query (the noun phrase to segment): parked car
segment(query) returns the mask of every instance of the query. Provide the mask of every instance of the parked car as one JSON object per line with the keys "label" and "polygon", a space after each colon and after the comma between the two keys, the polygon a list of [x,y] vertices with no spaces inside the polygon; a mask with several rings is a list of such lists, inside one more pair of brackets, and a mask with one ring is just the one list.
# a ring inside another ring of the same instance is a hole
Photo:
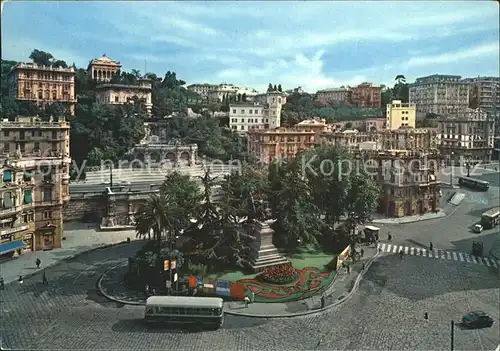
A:
{"label": "parked car", "polygon": [[478,328],[491,327],[495,321],[483,311],[474,311],[469,313],[462,318],[462,324],[468,328]]}
{"label": "parked car", "polygon": [[480,224],[476,224],[475,226],[474,224],[473,231],[476,233],[481,233],[483,230],[483,226]]}

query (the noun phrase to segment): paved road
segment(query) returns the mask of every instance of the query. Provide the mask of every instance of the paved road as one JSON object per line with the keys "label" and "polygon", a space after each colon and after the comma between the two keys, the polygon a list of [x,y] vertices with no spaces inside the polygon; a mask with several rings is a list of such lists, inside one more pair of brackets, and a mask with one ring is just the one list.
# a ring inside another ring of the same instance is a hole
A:
{"label": "paved road", "polygon": [[[10,283],[0,292],[2,313],[2,346],[7,348],[28,349],[162,349],[198,350],[215,349],[250,350],[293,350],[314,349],[321,338],[319,349],[425,349],[449,350],[449,324],[451,319],[458,320],[462,314],[472,309],[485,309],[498,321],[499,287],[497,270],[483,266],[411,256],[404,258],[403,262],[395,255],[384,256],[370,269],[358,292],[346,303],[322,315],[280,320],[260,320],[227,316],[225,326],[218,331],[191,333],[147,328],[141,321],[144,310],[140,307],[117,305],[97,295],[95,283],[99,275],[122,258],[132,254],[141,243],[137,242],[85,254],[73,260],[47,269],[48,286],[41,285],[39,275],[26,280],[24,284]],[[455,350],[493,350],[499,342],[498,332],[491,328],[479,331],[457,330]],[[424,310],[429,312],[430,320],[426,322],[422,319]]]}
{"label": "paved road", "polygon": [[443,189],[443,196],[450,198],[452,191],[461,191],[466,193],[466,196],[462,202],[454,211],[451,215],[438,219],[405,224],[401,225],[397,224],[391,225],[387,224],[383,225],[378,225],[382,230],[381,239],[386,240],[388,230],[393,237],[393,243],[406,246],[427,247],[431,240],[436,248],[470,253],[473,240],[481,240],[484,244],[484,252],[488,253],[493,244],[498,241],[500,228],[486,230],[479,234],[471,232],[473,225],[479,222],[481,214],[492,207],[499,206],[500,201],[499,172],[490,172],[478,171],[479,174],[474,177],[486,180],[490,182],[490,190],[486,192],[471,191],[466,189]]}

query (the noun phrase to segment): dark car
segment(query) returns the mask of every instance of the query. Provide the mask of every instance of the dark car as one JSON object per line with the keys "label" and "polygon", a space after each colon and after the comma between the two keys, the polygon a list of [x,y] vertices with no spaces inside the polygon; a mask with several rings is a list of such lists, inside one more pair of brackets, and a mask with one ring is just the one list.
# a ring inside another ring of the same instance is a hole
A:
{"label": "dark car", "polygon": [[480,311],[473,311],[466,315],[462,318],[462,324],[467,327],[470,328],[478,328],[491,327],[494,323],[493,319],[484,312]]}

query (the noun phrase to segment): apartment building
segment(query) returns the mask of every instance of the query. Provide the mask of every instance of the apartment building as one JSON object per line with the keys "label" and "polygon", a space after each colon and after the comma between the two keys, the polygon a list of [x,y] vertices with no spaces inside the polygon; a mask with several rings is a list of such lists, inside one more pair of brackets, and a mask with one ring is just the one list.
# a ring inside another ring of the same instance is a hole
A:
{"label": "apartment building", "polygon": [[376,85],[369,82],[365,82],[355,87],[350,88],[351,94],[351,100],[353,104],[359,107],[366,108],[381,108],[381,101],[382,85]]}
{"label": "apartment building", "polygon": [[9,96],[20,102],[25,101],[34,103],[41,107],[56,102],[66,104],[73,115],[76,102],[75,89],[75,77],[76,73],[74,67],[65,68],[39,65],[32,63],[19,63],[11,68],[7,75],[7,82],[9,89]]}
{"label": "apartment building", "polygon": [[495,117],[500,114],[500,77],[478,77],[474,78],[467,78],[462,80],[462,82],[469,84],[470,88],[469,99],[469,107],[474,108],[478,108],[486,112]]}
{"label": "apartment building", "polygon": [[456,164],[467,162],[471,163],[490,162],[494,147],[495,128],[496,124],[494,118],[483,111],[479,109],[466,109],[464,114],[454,118],[449,117],[441,119],[438,123],[438,136],[439,148],[444,156],[450,161]]}
{"label": "apartment building", "polygon": [[329,131],[330,127],[323,118],[303,121],[290,128],[262,129],[255,129],[248,132],[248,150],[257,156],[259,161],[266,164],[270,163],[277,158],[294,158],[298,152],[312,148],[318,141],[318,136],[323,132]]}
{"label": "apartment building", "polygon": [[144,101],[147,113],[151,116],[152,104],[152,83],[150,79],[139,79],[137,85],[111,84],[107,83],[96,86],[96,101],[104,104],[119,105],[133,102],[134,96]]}
{"label": "apartment building", "polygon": [[99,82],[109,82],[115,74],[119,73],[122,66],[119,61],[116,61],[106,56],[104,53],[102,57],[91,60],[87,68],[87,73],[89,77]]}
{"label": "apartment building", "polygon": [[417,119],[425,118],[426,114],[431,113],[443,116],[451,116],[463,113],[469,105],[469,84],[461,80],[461,76],[451,75],[442,75],[436,74],[430,76],[417,78],[415,83],[409,85],[409,103],[417,105]]}
{"label": "apartment building", "polygon": [[364,150],[357,153],[358,158],[363,160],[363,165],[373,165],[369,170],[380,188],[378,211],[388,217],[401,217],[435,212],[439,210],[441,184],[440,179],[440,169],[442,162],[442,158],[438,150],[417,151],[411,150],[402,150],[370,151]]}
{"label": "apartment building", "polygon": [[229,105],[229,123],[231,129],[240,133],[244,134],[250,130],[257,129],[271,129],[280,127],[282,106],[286,103],[286,94],[281,92],[268,92],[270,93],[256,95],[256,100],[252,103],[237,103]]}
{"label": "apartment building", "polygon": [[315,97],[316,100],[325,103],[336,103],[351,102],[352,90],[345,88],[333,88],[327,89],[317,91]]}
{"label": "apartment building", "polygon": [[332,129],[337,131],[341,131],[347,129],[356,129],[361,132],[375,132],[386,128],[386,118],[368,118],[360,120],[350,120],[338,122],[334,122],[332,125]]}
{"label": "apartment building", "polygon": [[21,254],[26,251],[47,250],[61,247],[64,229],[63,225],[62,208],[69,203],[69,169],[71,162],[69,146],[70,127],[68,122],[42,122],[36,117],[19,117],[14,121],[6,121],[0,122],[1,145],[0,158],[1,169],[0,186],[1,203],[0,208],[0,231],[1,235],[0,252],[2,257],[8,257]]}
{"label": "apartment building", "polygon": [[393,130],[398,129],[402,127],[416,128],[416,105],[411,103],[403,103],[399,100],[394,100],[389,104],[387,104],[386,109],[386,116],[387,124],[386,122],[387,129]]}
{"label": "apartment building", "polygon": [[207,99],[209,93],[217,89],[219,85],[213,84],[204,83],[202,84],[192,84],[187,86],[187,89],[200,95],[202,98]]}
{"label": "apartment building", "polygon": [[319,144],[330,144],[345,148],[350,151],[354,151],[366,149],[377,150],[418,150],[422,151],[438,149],[438,143],[437,130],[430,128],[423,128],[411,129],[403,128],[395,130],[380,130],[373,132],[360,132],[357,130],[346,130],[342,132],[335,131],[329,132],[322,132],[318,141]]}
{"label": "apartment building", "polygon": [[222,83],[211,90],[207,93],[208,101],[221,102],[225,97],[226,99],[232,96],[243,95],[244,93],[247,98],[247,101],[252,101],[253,99],[259,93],[254,89],[245,87],[241,87],[231,84]]}

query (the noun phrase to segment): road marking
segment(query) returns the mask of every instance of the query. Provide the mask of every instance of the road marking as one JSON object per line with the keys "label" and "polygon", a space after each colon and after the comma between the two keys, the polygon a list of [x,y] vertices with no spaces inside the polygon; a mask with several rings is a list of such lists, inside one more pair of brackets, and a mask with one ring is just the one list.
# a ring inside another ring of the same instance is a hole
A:
{"label": "road marking", "polygon": [[393,248],[392,252],[395,253],[397,252],[397,245],[394,245]]}
{"label": "road marking", "polygon": [[422,249],[422,256],[425,257],[426,257],[427,251],[426,249]]}
{"label": "road marking", "polygon": [[493,267],[498,268],[497,261],[495,259],[491,259],[491,264],[492,262]]}
{"label": "road marking", "polygon": [[391,244],[387,244],[387,248],[386,248],[385,252],[391,252],[391,249],[392,245]]}
{"label": "road marking", "polygon": [[381,251],[385,251],[385,248],[386,244],[385,243],[383,244],[379,244],[379,248]]}
{"label": "road marking", "polygon": [[405,254],[408,254],[409,252],[409,248],[407,247],[406,246],[404,250]]}
{"label": "road marking", "polygon": [[410,250],[410,255],[414,255],[415,253],[415,248],[412,247]]}
{"label": "road marking", "polygon": [[478,264],[478,263],[475,256],[471,256],[473,263]]}
{"label": "road marking", "polygon": [[398,252],[404,251],[404,247],[403,246],[399,246],[399,248]]}
{"label": "road marking", "polygon": [[463,262],[464,262],[464,258],[462,254],[462,253],[459,252],[458,254],[460,258],[460,261]]}
{"label": "road marking", "polygon": [[447,251],[446,253],[447,257],[448,260],[452,260],[452,256],[451,252]]}
{"label": "road marking", "polygon": [[456,252],[451,253],[453,254],[453,258],[456,262],[458,259]]}
{"label": "road marking", "polygon": [[470,263],[472,262],[469,255],[464,255],[467,262]]}

